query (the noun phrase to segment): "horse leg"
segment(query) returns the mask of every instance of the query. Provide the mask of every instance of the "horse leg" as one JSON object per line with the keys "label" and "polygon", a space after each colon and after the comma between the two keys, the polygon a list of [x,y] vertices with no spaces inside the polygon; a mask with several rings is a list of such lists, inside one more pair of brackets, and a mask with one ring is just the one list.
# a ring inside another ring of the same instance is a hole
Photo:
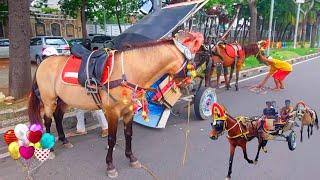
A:
{"label": "horse leg", "polygon": [[308,130],[307,128],[308,136],[308,140],[310,137],[310,125],[308,125]]}
{"label": "horse leg", "polygon": [[228,67],[223,67],[224,69],[224,73],[225,85],[228,91],[230,88],[231,88],[229,79],[228,78]]}
{"label": "horse leg", "polygon": [[247,160],[247,161],[249,164],[253,164],[253,161],[248,158],[247,153],[246,142],[244,142],[241,146],[241,147],[243,151],[244,159]]}
{"label": "horse leg", "polygon": [[118,173],[114,165],[113,164],[113,153],[114,147],[116,143],[116,139],[118,122],[118,116],[114,113],[110,113],[109,116],[105,116],[108,117],[108,123],[109,127],[108,132],[109,130],[108,141],[108,150],[106,158],[107,170],[107,174],[110,178],[114,178],[118,176]]}
{"label": "horse leg", "polygon": [[238,80],[239,82],[239,74],[241,67],[242,66],[237,66],[236,71],[236,82],[235,83],[236,91],[240,90],[239,89]]}
{"label": "horse leg", "polygon": [[132,150],[131,144],[132,142],[132,133],[133,135],[132,127],[133,117],[131,112],[130,115],[126,116],[124,116],[124,119],[130,118],[128,119],[131,119],[126,122],[124,122],[125,127],[124,128],[124,134],[126,143],[125,150],[125,155],[130,161],[130,166],[134,168],[141,168],[141,164],[135,156],[133,155]]}
{"label": "horse leg", "polygon": [[311,135],[313,135],[313,124],[310,125],[311,129]]}
{"label": "horse leg", "polygon": [[73,146],[67,139],[64,132],[62,122],[65,111],[65,105],[63,101],[59,99],[58,98],[57,107],[53,115],[55,120],[56,126],[56,127],[58,134],[59,139],[63,144],[65,148],[72,148]]}
{"label": "horse leg", "polygon": [[230,152],[229,163],[228,174],[226,178],[226,180],[229,180],[231,178],[232,168],[234,154],[236,146],[235,146],[230,143]]}
{"label": "horse leg", "polygon": [[216,87],[219,88],[220,81],[220,77],[222,73],[222,68],[219,64],[216,68],[217,74],[217,82]]}
{"label": "horse leg", "polygon": [[266,140],[258,139],[259,144],[258,145],[258,149],[254,162],[254,164],[257,164],[260,152],[261,148],[266,146],[267,142]]}
{"label": "horse leg", "polygon": [[205,72],[205,87],[211,87],[211,78],[213,71],[214,66],[212,61],[210,58],[207,62],[207,66]]}
{"label": "horse leg", "polygon": [[231,82],[233,77],[234,69],[235,69],[234,64],[232,64],[230,69],[230,73],[229,82]]}
{"label": "horse leg", "polygon": [[300,131],[301,137],[300,138],[300,142],[303,142],[303,125],[301,125],[301,130]]}

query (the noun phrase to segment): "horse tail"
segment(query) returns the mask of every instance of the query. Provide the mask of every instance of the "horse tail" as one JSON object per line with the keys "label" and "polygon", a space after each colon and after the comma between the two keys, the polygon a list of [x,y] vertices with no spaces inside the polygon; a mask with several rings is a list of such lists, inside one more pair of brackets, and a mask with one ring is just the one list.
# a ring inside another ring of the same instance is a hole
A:
{"label": "horse tail", "polygon": [[319,122],[318,117],[316,111],[314,111],[315,113],[315,124],[317,128],[318,131],[319,129]]}
{"label": "horse tail", "polygon": [[41,102],[40,95],[38,87],[36,80],[36,78],[35,76],[33,83],[31,92],[29,97],[28,108],[28,112],[29,120],[30,124],[34,124],[39,123],[37,124],[42,124],[42,121],[40,111]]}

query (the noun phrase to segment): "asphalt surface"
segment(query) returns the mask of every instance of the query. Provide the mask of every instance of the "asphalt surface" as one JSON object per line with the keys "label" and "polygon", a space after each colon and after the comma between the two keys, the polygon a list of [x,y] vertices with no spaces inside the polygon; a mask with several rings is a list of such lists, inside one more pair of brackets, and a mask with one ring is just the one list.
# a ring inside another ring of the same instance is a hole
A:
{"label": "asphalt surface", "polygon": [[[157,179],[206,180],[210,179],[215,180],[224,179],[227,173],[229,153],[229,145],[226,137],[220,137],[217,141],[213,141],[208,138],[208,133],[210,129],[209,121],[199,121],[195,119],[191,120],[186,159],[183,167],[182,163],[185,145],[185,134],[187,110],[182,107],[186,104],[179,104],[174,108],[181,113],[179,117],[171,116],[165,129],[150,129],[134,124],[133,149],[135,154],[143,165],[153,172]],[[236,151],[233,168],[232,179],[241,180],[287,180],[318,179],[320,157],[319,153],[320,145],[319,137],[320,131],[315,131],[312,137],[307,140],[307,132],[305,127],[303,143],[298,142],[296,151],[290,151],[286,142],[278,141],[272,141],[268,143],[268,153],[261,153],[259,161],[257,165],[248,164],[244,159],[240,147]],[[285,99],[290,99],[294,102],[304,100],[309,106],[314,108],[319,112],[319,104],[320,100],[319,93],[320,62],[319,58],[294,66],[294,72],[288,76],[286,83],[286,89],[280,92],[269,92],[263,95],[250,92],[246,86],[257,84],[263,76],[251,79],[240,83],[240,91],[235,93],[234,86],[232,91],[217,90],[218,101],[227,107],[230,114],[235,115],[260,115],[267,100],[275,100],[279,106],[283,105]],[[79,180],[86,179],[107,179],[105,160],[107,140],[98,137],[99,130],[90,131],[88,135],[75,137],[69,139],[75,146],[71,149],[63,149],[59,143],[56,147],[56,158],[45,162],[34,175],[35,179],[71,179]],[[118,132],[118,144],[114,151],[114,163],[119,173],[118,179],[142,180],[154,179],[145,169],[132,169],[124,155],[123,127],[121,123]],[[9,180],[22,179],[26,175],[17,163],[8,157],[0,161],[0,178]],[[257,140],[253,140],[248,145],[248,152],[249,158],[253,159],[257,150]],[[299,128],[295,128],[297,133],[300,140]],[[268,85],[273,86],[271,79]]]}

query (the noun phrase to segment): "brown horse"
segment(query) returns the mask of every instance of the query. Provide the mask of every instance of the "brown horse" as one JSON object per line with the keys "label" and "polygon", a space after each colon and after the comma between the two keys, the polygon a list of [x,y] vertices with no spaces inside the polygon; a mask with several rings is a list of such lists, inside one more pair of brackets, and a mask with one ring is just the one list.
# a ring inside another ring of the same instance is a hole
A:
{"label": "brown horse", "polygon": [[[301,138],[300,140],[302,143],[303,139],[303,128],[305,125],[308,126],[308,131],[307,129],[308,134],[308,138],[310,138],[310,133],[312,136],[313,132],[313,126],[315,125],[318,131],[319,129],[319,124],[318,117],[316,111],[308,107],[307,107],[305,103],[301,101],[300,103],[299,101],[295,107],[295,117],[297,117],[301,122],[301,128],[300,132],[301,134]],[[311,129],[311,133],[310,131]]]}
{"label": "brown horse", "polygon": [[[183,53],[176,44],[177,40],[181,45],[190,50],[192,54],[196,53],[203,42],[203,37],[200,33],[179,32],[177,38],[152,42],[140,45],[134,46],[130,49],[115,52],[113,70],[109,77],[110,88],[108,92],[107,87],[100,87],[98,92],[101,98],[102,103],[101,105],[104,111],[108,121],[109,129],[108,144],[109,148],[106,157],[107,171],[108,177],[116,177],[118,174],[113,163],[113,150],[116,143],[116,139],[118,120],[122,117],[125,125],[124,132],[126,144],[125,151],[125,155],[130,161],[130,165],[134,167],[142,167],[137,158],[133,155],[131,147],[133,108],[134,99],[124,97],[123,94],[131,95],[135,92],[135,88],[130,88],[129,83],[140,89],[147,89],[157,80],[165,74],[174,75],[185,67],[187,55]],[[59,138],[65,145],[71,146],[65,136],[62,125],[63,116],[67,107],[73,107],[81,109],[93,110],[98,109],[97,105],[90,94],[87,94],[86,89],[79,85],[69,85],[64,83],[61,78],[62,70],[67,61],[68,57],[62,56],[51,56],[42,62],[39,66],[37,70],[29,102],[29,113],[30,123],[42,123],[40,113],[41,105],[43,105],[44,113],[44,123],[47,132],[50,132],[52,117],[54,117]],[[118,82],[119,78],[121,83],[113,87],[111,82]],[[127,79],[121,79],[124,75]]]}
{"label": "brown horse", "polygon": [[[226,179],[230,179],[231,177],[233,160],[235,149],[238,146],[242,147],[244,158],[248,163],[252,164],[256,164],[258,161],[260,151],[267,143],[267,141],[263,139],[259,130],[261,126],[260,121],[252,120],[248,120],[243,122],[234,118],[227,113],[221,105],[215,103],[213,106],[213,123],[211,123],[212,129],[209,135],[211,139],[216,140],[220,136],[226,131],[228,140],[230,145],[230,151],[229,164],[228,173]],[[258,146],[258,151],[254,161],[248,158],[247,153],[247,142],[248,142],[255,138],[258,138],[259,145]]]}
{"label": "brown horse", "polygon": [[[250,44],[243,47],[238,43],[226,44],[228,43],[219,43],[215,46],[213,47],[212,51],[212,55],[211,59],[213,63],[212,64],[211,71],[209,71],[206,75],[206,86],[210,86],[211,76],[213,72],[213,68],[216,67],[217,73],[217,87],[219,86],[220,78],[221,73],[222,75],[222,69],[224,73],[225,83],[227,90],[231,87],[230,82],[232,79],[234,69],[236,69],[236,81],[235,86],[237,91],[238,91],[238,87],[239,73],[241,69],[246,58],[252,55],[258,56],[268,45],[267,41],[262,40],[257,43],[253,44]],[[229,80],[228,77],[228,67],[231,67]]]}

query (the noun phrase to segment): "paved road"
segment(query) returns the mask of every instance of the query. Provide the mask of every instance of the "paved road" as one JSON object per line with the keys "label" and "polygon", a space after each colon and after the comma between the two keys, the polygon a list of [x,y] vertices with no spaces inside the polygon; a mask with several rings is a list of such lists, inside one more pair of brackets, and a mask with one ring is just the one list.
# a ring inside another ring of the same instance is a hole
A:
{"label": "paved road", "polygon": [[[174,179],[193,180],[224,179],[227,172],[227,164],[229,149],[226,137],[221,137],[216,141],[210,140],[207,135],[210,128],[209,121],[201,121],[193,120],[190,124],[190,134],[188,143],[187,160],[184,166],[181,166],[185,143],[186,111],[180,104],[176,109],[182,112],[181,117],[171,116],[166,129],[157,130],[145,128],[137,125],[134,126],[133,148],[136,155],[144,165],[148,167],[159,179]],[[319,135],[320,131],[316,131],[313,136],[302,143],[299,142],[296,151],[290,152],[286,142],[279,142],[273,141],[268,144],[268,154],[261,153],[258,165],[250,165],[244,160],[241,150],[237,148],[234,164],[232,178],[238,180],[300,180],[305,178],[312,179],[317,179],[319,173],[320,147]],[[319,69],[320,65],[319,58],[302,64],[296,65],[292,74],[288,77],[286,89],[281,92],[271,93],[260,95],[250,92],[244,87],[258,82],[262,77],[256,78],[240,83],[240,92],[218,90],[218,100],[226,106],[232,115],[255,115],[260,114],[267,100],[276,100],[279,105],[284,103],[285,98],[294,101],[302,100],[319,111],[320,98],[318,94],[320,87],[319,79],[320,75]],[[105,155],[106,139],[98,138],[98,130],[92,130],[87,136],[76,137],[69,139],[76,146],[72,149],[64,149],[57,146],[57,158],[43,164],[35,175],[36,179],[107,179],[105,172]],[[114,161],[119,173],[118,179],[143,180],[153,179],[144,169],[131,169],[124,155],[122,125],[118,132],[119,144],[114,151]],[[6,158],[0,164],[0,179],[22,179],[23,173],[12,159]],[[256,152],[257,141],[254,140],[248,144],[249,157],[253,158]]]}

